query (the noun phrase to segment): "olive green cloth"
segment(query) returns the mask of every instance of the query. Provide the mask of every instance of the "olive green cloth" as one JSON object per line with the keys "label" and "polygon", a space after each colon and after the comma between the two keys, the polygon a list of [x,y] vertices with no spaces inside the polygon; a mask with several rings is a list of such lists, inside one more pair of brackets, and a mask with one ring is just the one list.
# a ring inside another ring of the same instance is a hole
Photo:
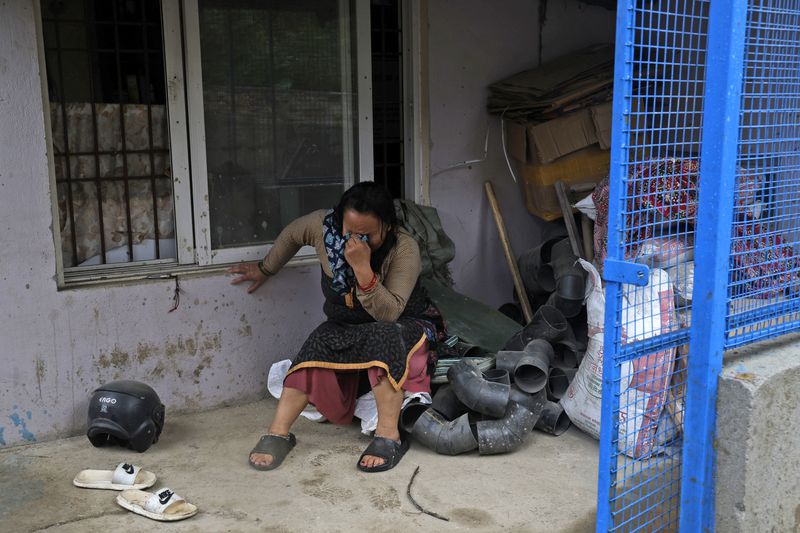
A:
{"label": "olive green cloth", "polygon": [[521,325],[512,320],[493,308],[467,297],[444,285],[435,280],[423,279],[422,283],[428,293],[429,298],[436,305],[443,317],[448,333],[457,336],[461,342],[477,346],[486,352],[495,353],[500,350],[513,335],[521,329]]}
{"label": "olive green cloth", "polygon": [[434,278],[448,287],[454,286],[448,264],[455,256],[455,245],[443,229],[437,210],[433,207],[421,206],[413,202],[404,200],[395,200],[395,209],[400,224],[417,242],[419,246],[422,265],[421,278]]}
{"label": "olive green cloth", "polygon": [[455,256],[455,245],[443,229],[437,210],[432,207],[421,206],[407,200],[396,200],[395,204],[397,215],[401,225],[418,242],[422,266],[420,278],[430,298],[442,314],[449,335],[456,335],[462,344],[478,346],[477,352],[492,354],[500,350],[513,335],[521,329],[520,325],[493,308],[463,295],[452,289],[453,283],[448,264]]}

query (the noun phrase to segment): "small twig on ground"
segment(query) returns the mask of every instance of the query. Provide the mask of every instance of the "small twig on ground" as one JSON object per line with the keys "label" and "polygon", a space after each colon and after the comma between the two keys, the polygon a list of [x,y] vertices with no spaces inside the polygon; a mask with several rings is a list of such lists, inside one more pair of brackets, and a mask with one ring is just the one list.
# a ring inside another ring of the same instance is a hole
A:
{"label": "small twig on ground", "polygon": [[411,494],[411,488],[414,481],[421,467],[417,466],[408,484],[406,493],[410,501],[419,511],[423,513],[444,521],[449,521],[449,518],[443,516],[431,511],[425,509],[415,501]]}

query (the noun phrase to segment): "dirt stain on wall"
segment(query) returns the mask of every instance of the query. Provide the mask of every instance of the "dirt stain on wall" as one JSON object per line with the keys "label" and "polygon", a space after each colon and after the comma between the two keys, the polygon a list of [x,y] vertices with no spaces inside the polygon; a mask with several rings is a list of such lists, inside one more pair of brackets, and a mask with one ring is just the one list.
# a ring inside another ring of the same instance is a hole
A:
{"label": "dirt stain on wall", "polygon": [[143,363],[152,357],[160,355],[160,349],[156,345],[145,343],[140,342],[137,347],[136,356],[137,362],[141,364]]}
{"label": "dirt stain on wall", "polygon": [[195,369],[193,373],[194,377],[194,383],[198,385],[202,371],[210,365],[213,359],[211,355],[207,355],[203,357],[200,363]]}
{"label": "dirt stain on wall", "polygon": [[43,398],[42,383],[45,377],[46,369],[45,362],[41,359],[36,359],[34,365],[35,363],[35,373],[37,381],[38,392],[40,400]]}
{"label": "dirt stain on wall", "polygon": [[120,346],[115,345],[109,354],[102,352],[97,359],[97,366],[103,369],[113,368],[117,369],[121,369],[128,366],[130,359],[130,355],[119,347]]}
{"label": "dirt stain on wall", "polygon": [[247,320],[246,315],[242,314],[240,318],[240,322],[242,323],[242,327],[238,328],[238,334],[243,337],[248,337],[252,336],[252,329],[250,325]]}

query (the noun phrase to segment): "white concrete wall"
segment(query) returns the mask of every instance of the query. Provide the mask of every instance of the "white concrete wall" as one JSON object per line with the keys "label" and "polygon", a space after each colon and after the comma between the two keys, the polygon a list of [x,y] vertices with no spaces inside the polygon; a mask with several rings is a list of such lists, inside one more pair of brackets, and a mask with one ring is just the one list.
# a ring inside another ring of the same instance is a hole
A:
{"label": "white concrete wall", "polygon": [[[446,230],[456,243],[457,254],[452,266],[456,286],[461,292],[494,306],[510,300],[513,287],[483,188],[484,181],[492,180],[516,254],[539,243],[546,224],[527,212],[517,186],[512,180],[503,155],[498,117],[490,115],[485,110],[489,84],[517,72],[538,65],[538,2],[533,0],[429,0],[428,6],[431,157],[431,201],[438,209]],[[542,37],[543,44],[542,57],[545,61],[591,44],[614,41],[614,12],[580,3],[576,0],[550,0]],[[484,162],[446,171],[442,170],[458,162],[482,158],[486,128],[490,127],[489,154]]]}
{"label": "white concrete wall", "polygon": [[800,480],[797,474],[800,470],[800,372],[800,337],[797,333],[741,347],[726,354],[719,382],[715,444],[716,460],[716,531],[728,533],[745,533],[759,531],[800,531]]}
{"label": "white concrete wall", "polygon": [[[55,280],[55,258],[43,110],[32,1],[0,2],[0,362],[0,447],[83,432],[89,395],[98,384],[120,378],[142,380],[154,387],[167,407],[166,431],[170,430],[170,413],[250,400],[263,396],[267,367],[272,361],[293,355],[312,328],[322,319],[318,267],[290,268],[279,274],[254,297],[231,285],[225,275],[181,278],[181,307],[169,314],[175,282],[157,281],[58,291]],[[262,429],[268,420],[252,420],[254,435]]]}

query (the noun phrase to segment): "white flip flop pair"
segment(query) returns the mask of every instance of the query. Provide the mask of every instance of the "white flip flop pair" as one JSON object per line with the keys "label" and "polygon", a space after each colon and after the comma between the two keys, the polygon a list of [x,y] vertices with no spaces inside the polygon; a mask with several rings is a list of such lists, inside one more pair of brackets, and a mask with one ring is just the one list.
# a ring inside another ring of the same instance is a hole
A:
{"label": "white flip flop pair", "polygon": [[170,489],[165,487],[154,493],[141,490],[153,486],[156,481],[156,475],[137,466],[126,463],[120,463],[115,470],[84,470],[78,473],[72,482],[75,486],[83,488],[112,490],[121,491],[117,496],[116,501],[120,506],[137,514],[159,521],[174,521],[181,520],[194,516],[197,512],[197,507],[190,503]]}

